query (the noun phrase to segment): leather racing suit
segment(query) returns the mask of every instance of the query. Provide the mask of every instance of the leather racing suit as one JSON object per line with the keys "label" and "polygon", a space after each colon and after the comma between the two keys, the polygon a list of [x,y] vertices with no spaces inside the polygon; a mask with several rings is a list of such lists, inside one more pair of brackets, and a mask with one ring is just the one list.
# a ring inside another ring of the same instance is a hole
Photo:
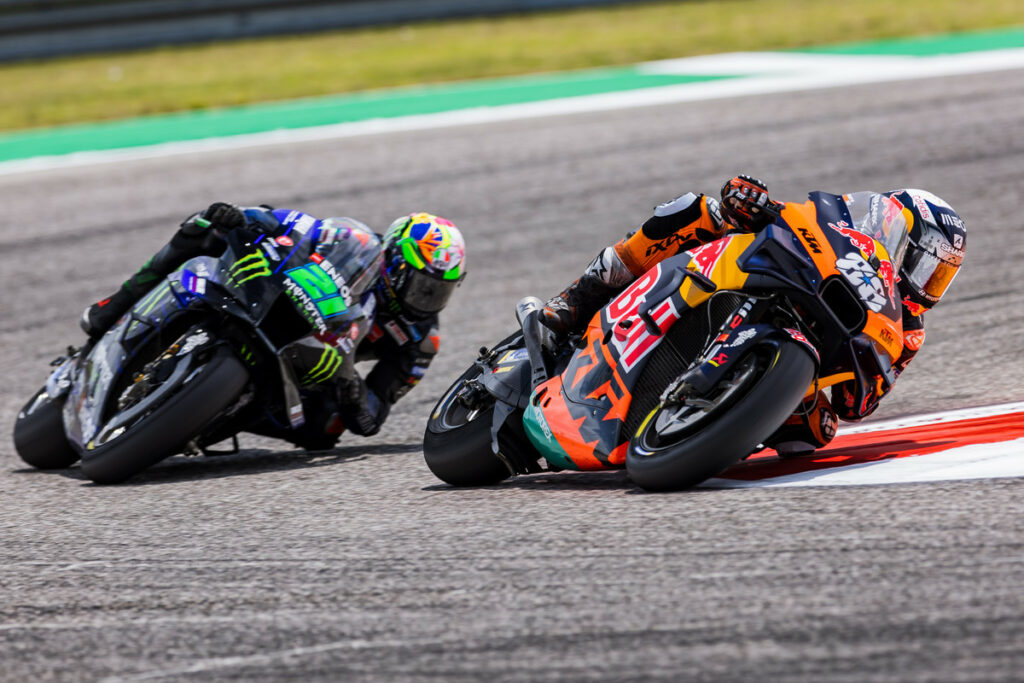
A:
{"label": "leather racing suit", "polygon": [[[604,248],[587,267],[581,277],[549,301],[546,307],[551,326],[557,331],[566,331],[566,322],[552,319],[551,311],[570,310],[574,324],[588,320],[596,311],[654,265],[683,251],[689,250],[741,229],[723,220],[719,200],[702,194],[687,193],[656,208],[654,214],[635,232],[630,233],[614,245]],[[837,419],[856,421],[872,414],[882,397],[891,387],[881,390],[874,388],[867,392],[859,406],[855,404],[855,389],[850,381],[832,387],[831,399],[822,391],[804,403],[766,443],[784,455],[805,453],[828,444],[836,434]],[[921,308],[905,302],[903,308],[904,348],[893,368],[897,376],[904,371],[924,342],[924,326]]]}

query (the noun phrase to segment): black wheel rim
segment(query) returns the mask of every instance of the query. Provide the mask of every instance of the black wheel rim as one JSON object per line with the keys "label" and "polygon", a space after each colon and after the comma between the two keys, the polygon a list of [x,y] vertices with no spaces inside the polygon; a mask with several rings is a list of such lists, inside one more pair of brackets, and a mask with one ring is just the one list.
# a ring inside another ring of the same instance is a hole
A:
{"label": "black wheel rim", "polygon": [[473,387],[472,382],[480,373],[476,373],[460,382],[456,383],[440,401],[431,418],[430,423],[431,430],[437,432],[444,432],[463,427],[481,416],[493,404],[493,400],[482,389]]}
{"label": "black wheel rim", "polygon": [[756,352],[748,354],[738,362],[735,369],[705,397],[685,400],[681,403],[669,405],[659,404],[644,423],[639,434],[634,454],[641,457],[653,456],[659,452],[677,445],[702,429],[745,395],[759,380],[769,360],[766,354]]}

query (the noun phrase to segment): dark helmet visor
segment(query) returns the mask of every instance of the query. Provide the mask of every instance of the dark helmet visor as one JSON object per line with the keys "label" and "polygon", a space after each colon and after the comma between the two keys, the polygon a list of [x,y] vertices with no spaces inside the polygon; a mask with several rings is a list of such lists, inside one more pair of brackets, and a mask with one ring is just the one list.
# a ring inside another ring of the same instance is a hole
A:
{"label": "dark helmet visor", "polygon": [[435,277],[423,271],[411,270],[402,286],[402,290],[399,295],[403,308],[414,315],[426,316],[439,312],[444,308],[458,284],[459,280],[443,280]]}

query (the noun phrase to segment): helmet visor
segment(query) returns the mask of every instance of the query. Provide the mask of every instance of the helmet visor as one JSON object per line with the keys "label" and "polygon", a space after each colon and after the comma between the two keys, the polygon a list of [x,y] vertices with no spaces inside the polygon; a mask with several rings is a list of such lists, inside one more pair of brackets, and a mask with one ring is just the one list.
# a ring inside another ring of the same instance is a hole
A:
{"label": "helmet visor", "polygon": [[439,312],[444,308],[458,284],[459,280],[443,280],[435,277],[423,271],[411,270],[402,288],[400,295],[403,307],[412,314],[425,316]]}
{"label": "helmet visor", "polygon": [[926,299],[933,302],[939,301],[953,280],[959,269],[959,263],[953,263],[938,257],[934,254],[917,248],[912,248],[907,252],[903,274],[908,280],[909,284],[915,289]]}

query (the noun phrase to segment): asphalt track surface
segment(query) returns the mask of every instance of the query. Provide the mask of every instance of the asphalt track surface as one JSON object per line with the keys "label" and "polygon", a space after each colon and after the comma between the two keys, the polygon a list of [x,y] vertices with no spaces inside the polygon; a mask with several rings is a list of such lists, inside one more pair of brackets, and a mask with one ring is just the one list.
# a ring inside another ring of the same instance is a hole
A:
{"label": "asphalt track surface", "polygon": [[0,675],[5,680],[617,680],[955,681],[1024,680],[1024,482],[1019,479],[833,488],[710,490],[646,495],[620,473],[539,475],[480,490],[454,490],[435,481],[422,462],[420,439],[428,408],[479,348],[511,330],[513,304],[522,294],[550,295],[576,274],[598,249],[644,219],[652,206],[685,190],[716,191],[725,176],[744,171],[767,179],[776,197],[798,199],[809,189],[840,191],[919,186],[949,198],[969,224],[968,263],[943,306],[928,318],[929,343],[880,411],[880,418],[1024,399],[1024,312],[1019,295],[1024,159],[1024,70],[1004,73],[715,101],[147,161],[0,178],[3,317],[0,321],[1,423],[9,430],[19,407],[44,378],[47,361],[79,337],[75,320],[84,305],[109,291],[160,245],[183,215],[216,199],[304,208],[317,215],[350,214],[382,227],[396,215],[421,207],[454,219],[468,235],[471,274],[444,316],[444,347],[426,380],[398,406],[383,433],[371,439],[345,438],[333,452],[308,456],[276,441],[247,438],[241,455],[215,459],[174,458],[123,486],[97,488],[72,470],[44,474],[23,469],[8,437],[0,443]]}

